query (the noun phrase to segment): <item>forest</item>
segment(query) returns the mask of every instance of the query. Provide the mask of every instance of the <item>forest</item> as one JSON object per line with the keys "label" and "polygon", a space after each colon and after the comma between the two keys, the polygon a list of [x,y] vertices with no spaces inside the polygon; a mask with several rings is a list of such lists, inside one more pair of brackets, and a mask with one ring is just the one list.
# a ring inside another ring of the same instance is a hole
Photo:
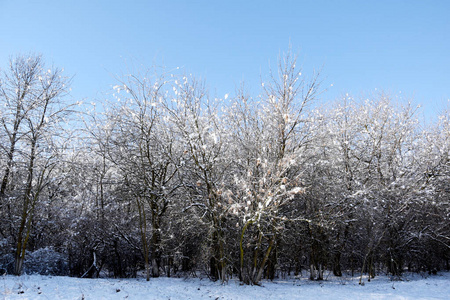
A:
{"label": "forest", "polygon": [[205,82],[189,75],[159,67],[150,67],[117,77],[102,100],[70,98],[71,78],[59,68],[47,65],[41,55],[18,55],[10,59],[8,67],[0,72],[0,272],[11,274],[34,273],[80,277],[135,277],[143,273],[146,277],[207,276],[212,280],[225,282],[234,276],[244,284],[258,285],[262,280],[307,273],[311,280],[323,280],[325,271],[338,276],[350,271],[353,277],[368,273],[369,279],[381,273],[397,277],[406,272],[434,272],[450,269],[450,109],[444,106],[433,122],[423,121],[420,106],[383,92],[357,97],[346,94],[339,99],[321,99],[322,81],[319,73],[303,74],[295,55],[289,52],[281,56],[275,69],[263,78],[257,94],[251,95],[245,83],[221,98],[212,97]]}

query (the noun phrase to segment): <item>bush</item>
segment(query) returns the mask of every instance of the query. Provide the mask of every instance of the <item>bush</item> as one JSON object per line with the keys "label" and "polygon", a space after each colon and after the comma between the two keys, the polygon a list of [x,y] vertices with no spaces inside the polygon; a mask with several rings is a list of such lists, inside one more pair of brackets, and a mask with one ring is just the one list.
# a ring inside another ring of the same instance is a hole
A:
{"label": "bush", "polygon": [[26,258],[24,266],[24,271],[29,274],[54,275],[64,276],[69,274],[68,261],[67,255],[58,252],[52,249],[53,248],[46,247],[37,250],[33,252]]}
{"label": "bush", "polygon": [[12,274],[13,273],[14,263],[14,256],[11,254],[6,254],[1,256],[0,257],[0,273],[8,274]]}

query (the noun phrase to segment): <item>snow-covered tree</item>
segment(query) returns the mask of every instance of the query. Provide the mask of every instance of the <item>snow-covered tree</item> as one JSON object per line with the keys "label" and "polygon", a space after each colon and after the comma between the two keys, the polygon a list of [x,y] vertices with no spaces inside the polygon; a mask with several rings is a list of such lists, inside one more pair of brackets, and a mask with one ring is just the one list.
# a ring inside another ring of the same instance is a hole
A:
{"label": "snow-covered tree", "polygon": [[147,281],[150,275],[150,256],[152,268],[151,275],[158,278],[161,261],[163,232],[162,223],[170,203],[172,195],[178,186],[175,180],[179,165],[179,158],[180,152],[175,143],[175,135],[166,112],[166,101],[167,97],[165,87],[167,83],[162,75],[157,77],[147,73],[142,76],[134,75],[129,75],[119,80],[119,84],[114,87],[117,103],[106,112],[105,125],[109,133],[102,142],[106,148],[105,156],[114,166],[120,177],[119,188],[121,201],[132,201],[138,215],[138,222],[143,254],[147,271]]}
{"label": "snow-covered tree", "polygon": [[225,193],[228,189],[228,173],[231,157],[227,156],[228,138],[225,126],[220,117],[221,99],[210,99],[202,83],[191,77],[184,76],[180,79],[174,81],[172,103],[166,106],[183,151],[181,161],[183,174],[181,183],[188,198],[184,208],[186,212],[193,210],[199,211],[202,216],[201,220],[208,226],[208,254],[210,276],[214,279],[226,280],[227,260],[225,248],[226,243],[224,234],[227,208],[229,204]]}
{"label": "snow-covered tree", "polygon": [[[237,98],[230,111],[229,116],[235,151],[237,157],[234,176],[236,207],[241,210],[240,264],[241,280],[248,283],[259,284],[267,264],[271,262],[273,271],[277,263],[271,257],[284,228],[285,222],[295,220],[305,222],[309,221],[308,216],[300,215],[287,217],[284,210],[295,200],[297,194],[303,193],[302,177],[303,173],[302,166],[307,158],[307,149],[313,138],[309,107],[319,91],[317,75],[308,81],[296,66],[296,57],[288,52],[279,62],[277,75],[271,74],[269,81],[263,83],[263,93],[259,101],[251,102],[242,92]],[[253,249],[248,269],[244,272],[244,252]],[[249,247],[244,247],[247,238]]]}
{"label": "snow-covered tree", "polygon": [[[18,213],[18,223],[13,225],[16,245],[14,274],[20,275],[25,257],[27,246],[33,225],[36,207],[42,197],[42,192],[52,181],[53,174],[64,153],[67,136],[64,131],[67,127],[67,117],[70,112],[69,105],[62,102],[61,98],[67,94],[70,80],[62,75],[62,70],[55,68],[46,68],[41,56],[20,56],[10,61],[10,68],[1,80],[1,106],[5,108],[2,118],[2,128],[8,137],[8,143],[6,147],[6,165],[4,169],[1,190],[2,204],[13,213]],[[21,175],[13,181],[11,180],[13,167],[20,171]]]}

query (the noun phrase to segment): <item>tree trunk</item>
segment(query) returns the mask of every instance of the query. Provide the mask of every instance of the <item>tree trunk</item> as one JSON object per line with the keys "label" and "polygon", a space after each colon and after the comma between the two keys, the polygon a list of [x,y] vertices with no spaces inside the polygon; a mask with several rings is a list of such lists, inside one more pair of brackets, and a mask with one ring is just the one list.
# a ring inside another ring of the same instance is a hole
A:
{"label": "tree trunk", "polygon": [[19,254],[19,255],[16,254],[15,260],[14,271],[14,275],[19,276],[21,275],[24,259],[24,257]]}
{"label": "tree trunk", "polygon": [[324,279],[323,274],[324,270],[323,269],[323,265],[322,263],[318,263],[317,270],[318,268],[318,275],[317,280],[322,280]]}
{"label": "tree trunk", "polygon": [[116,258],[116,263],[114,266],[114,274],[115,278],[121,278],[125,277],[124,274],[125,273],[122,266],[122,261],[118,248],[118,239],[114,240],[114,251]]}
{"label": "tree trunk", "polygon": [[159,218],[158,214],[153,213],[152,220],[153,225],[151,242],[150,249],[152,257],[152,277],[159,277],[160,275],[161,254],[160,250],[161,240],[161,236],[159,222],[158,218]]}
{"label": "tree trunk", "polygon": [[158,263],[156,258],[152,258],[152,277],[154,277],[155,278],[160,276],[159,271],[159,263]]}
{"label": "tree trunk", "polygon": [[219,239],[217,231],[214,231],[212,238],[212,255],[210,259],[210,275],[212,279],[212,280],[216,281],[216,280],[220,279],[221,270],[220,269],[220,260]]}
{"label": "tree trunk", "polygon": [[[34,209],[35,199],[31,199],[32,188],[34,172],[34,166],[36,146],[36,139],[32,139],[31,148],[30,159],[28,168],[27,181],[24,194],[23,201],[23,206],[20,225],[17,240],[17,245],[15,259],[15,265],[14,274],[18,276],[21,275],[27,244],[31,229],[31,222],[33,215]],[[37,195],[33,196],[37,198]]]}
{"label": "tree trunk", "polygon": [[224,252],[224,247],[222,237],[221,229],[215,218],[214,221],[214,225],[215,229],[212,235],[212,241],[211,245],[212,251],[212,255],[210,259],[210,275],[213,280],[218,280],[220,279],[223,283],[226,279],[226,266]]}
{"label": "tree trunk", "polygon": [[254,284],[258,284],[261,280],[264,269],[265,266],[270,254],[274,244],[275,237],[272,237],[269,242],[269,245],[262,262],[259,269],[257,276],[254,280]]}
{"label": "tree trunk", "polygon": [[316,276],[314,264],[313,262],[310,262],[310,278],[308,279],[313,280],[317,277]]}
{"label": "tree trunk", "polygon": [[244,235],[246,230],[249,225],[253,224],[253,220],[249,220],[244,226],[241,233],[240,240],[240,266],[239,275],[240,281],[245,283],[248,284],[249,284],[248,279],[244,273],[244,252],[243,243]]}
{"label": "tree trunk", "polygon": [[147,225],[145,209],[143,205],[140,200],[141,199],[136,199],[136,203],[138,207],[139,215],[139,225],[141,237],[141,240],[143,248],[144,263],[146,272],[146,280],[149,281],[150,279],[149,255],[149,250],[146,231],[147,231]]}
{"label": "tree trunk", "polygon": [[342,275],[341,267],[340,262],[341,253],[339,252],[338,251],[335,255],[334,259],[333,270],[333,274],[338,277],[341,277]]}
{"label": "tree trunk", "polygon": [[257,243],[255,247],[253,261],[253,268],[250,281],[251,280],[253,284],[256,277],[258,266],[258,261],[259,251],[262,245],[262,234],[260,231],[258,234],[258,238]]}

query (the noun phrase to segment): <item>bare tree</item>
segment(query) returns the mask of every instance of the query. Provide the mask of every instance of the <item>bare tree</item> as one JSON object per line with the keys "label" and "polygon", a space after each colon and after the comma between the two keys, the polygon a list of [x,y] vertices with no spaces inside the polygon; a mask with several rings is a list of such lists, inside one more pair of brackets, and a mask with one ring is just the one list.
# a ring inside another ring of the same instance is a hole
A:
{"label": "bare tree", "polygon": [[[103,141],[106,148],[106,158],[113,163],[121,176],[122,196],[133,199],[138,215],[138,221],[141,238],[143,255],[147,272],[147,281],[150,276],[150,254],[152,267],[151,272],[152,277],[159,277],[162,252],[162,243],[164,232],[162,222],[169,207],[171,197],[177,187],[174,180],[178,170],[178,161],[179,151],[176,147],[174,134],[168,121],[164,114],[166,97],[164,89],[166,82],[163,76],[155,76],[147,73],[142,76],[136,75],[131,75],[119,80],[119,84],[115,86],[117,99],[124,104],[115,105],[107,114],[105,126],[109,127],[110,136]],[[150,237],[148,237],[148,227],[150,227]]]}
{"label": "bare tree", "polygon": [[[238,193],[239,205],[243,210],[242,220],[243,224],[240,240],[240,261],[241,279],[248,283],[258,284],[261,280],[267,264],[288,219],[283,211],[295,197],[295,195],[303,192],[301,183],[302,175],[301,166],[305,158],[305,150],[313,138],[309,118],[308,106],[317,97],[319,81],[316,74],[309,82],[296,66],[296,57],[289,52],[281,58],[278,67],[278,76],[272,75],[268,83],[263,83],[264,94],[260,105],[249,106],[244,93],[240,95],[230,114],[231,123],[236,127],[232,128],[238,155],[243,155],[238,162],[237,172],[239,176],[234,181],[239,185],[235,188]],[[253,250],[253,255],[250,274],[245,275],[243,270],[244,254],[244,239],[251,226],[254,228],[250,238]],[[297,215],[297,221],[310,221],[303,216]]]}
{"label": "bare tree", "polygon": [[39,104],[39,95],[41,92],[39,84],[39,78],[41,78],[43,64],[41,56],[27,57],[19,57],[10,60],[8,72],[4,72],[0,82],[0,95],[2,103],[2,112],[1,119],[2,131],[6,137],[6,143],[2,145],[2,151],[6,157],[6,163],[3,172],[0,191],[0,197],[5,195],[10,176],[16,150],[16,146],[25,133],[21,123],[26,119],[28,114]]}
{"label": "bare tree", "polygon": [[224,232],[224,226],[228,204],[224,192],[227,188],[227,173],[230,163],[226,155],[227,145],[227,137],[224,125],[219,117],[221,104],[220,99],[210,99],[201,83],[192,78],[184,76],[180,81],[176,80],[173,89],[175,94],[174,99],[175,104],[167,107],[173,124],[181,143],[184,154],[182,160],[183,180],[182,184],[186,192],[190,197],[185,209],[187,211],[194,209],[201,211],[203,220],[209,227],[208,239],[209,267],[210,276],[215,280],[219,279],[223,281],[227,280],[227,260],[225,248],[226,244]]}
{"label": "bare tree", "polygon": [[[66,117],[71,110],[59,100],[67,93],[70,80],[62,76],[62,71],[56,68],[46,69],[40,56],[31,56],[29,57],[19,57],[10,61],[10,72],[6,74],[1,87],[2,101],[8,109],[10,119],[2,118],[3,127],[9,139],[9,146],[7,152],[7,161],[3,176],[1,191],[2,196],[6,194],[9,180],[11,176],[11,168],[14,162],[23,164],[23,173],[26,179],[24,183],[19,182],[15,183],[20,192],[15,195],[16,205],[22,208],[19,217],[19,222],[16,234],[16,248],[14,274],[20,275],[22,268],[28,241],[30,236],[35,210],[43,189],[51,180],[51,175],[56,166],[61,149],[58,145],[63,139],[64,125],[67,121]],[[21,157],[15,161],[15,155],[19,145]]]}

